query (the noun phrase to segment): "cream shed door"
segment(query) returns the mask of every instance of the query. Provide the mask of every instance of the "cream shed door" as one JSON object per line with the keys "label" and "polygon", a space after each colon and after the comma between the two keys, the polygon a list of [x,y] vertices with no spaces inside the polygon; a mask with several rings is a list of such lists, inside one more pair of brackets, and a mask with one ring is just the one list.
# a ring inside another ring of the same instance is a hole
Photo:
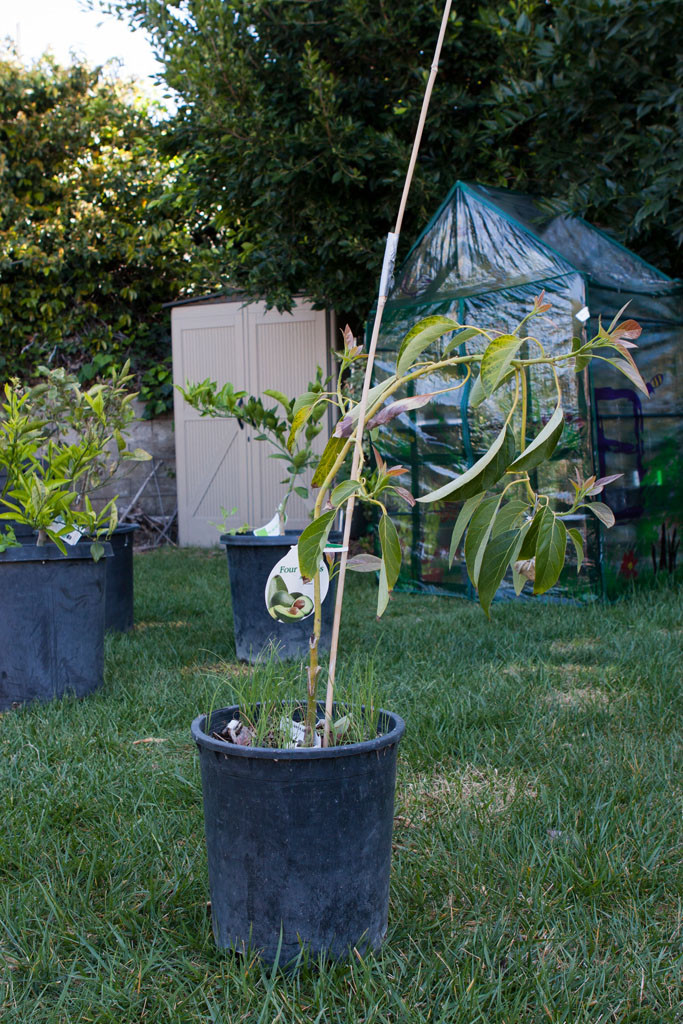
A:
{"label": "cream shed door", "polygon": [[[228,528],[237,527],[250,518],[246,500],[250,490],[248,453],[242,431],[235,421],[201,417],[187,404],[176,390],[174,400],[179,527],[180,545],[210,546],[218,543],[220,532],[214,524],[224,519],[220,508],[236,511],[226,518]],[[230,380],[238,387],[247,375],[244,346],[242,309],[238,303],[223,303],[198,307],[181,307],[173,311],[173,362],[175,383],[198,382],[208,377],[221,385]]]}
{"label": "cream shed door", "polygon": [[[317,365],[321,365],[325,377],[330,372],[327,347],[327,314],[299,303],[290,314],[265,309],[265,304],[255,303],[245,308],[247,347],[249,366],[249,390],[259,396],[267,389],[277,389],[289,397],[302,393],[309,382],[315,379]],[[286,489],[283,484],[287,469],[281,460],[271,458],[272,448],[263,442],[250,442],[253,523],[257,526],[267,522],[273,515]],[[309,513],[312,503],[294,494],[287,504],[287,528],[301,529],[310,521]],[[328,435],[328,425],[326,421],[323,429],[314,446],[321,451]],[[308,472],[297,481],[298,485],[309,486],[312,473]]]}
{"label": "cream shed door", "polygon": [[[274,388],[290,396],[302,393],[320,363],[326,376],[330,370],[328,313],[313,310],[305,303],[298,303],[291,314],[266,311],[264,303],[225,302],[175,307],[172,316],[174,384],[212,379],[221,385],[230,380],[236,389],[260,396],[266,388]],[[252,429],[240,429],[234,421],[201,417],[188,406],[176,390],[174,398],[176,440],[179,538],[181,545],[213,546],[221,535],[213,524],[223,521],[221,506],[231,513],[226,520],[228,528],[236,528],[247,522],[253,527],[265,524],[274,514],[283,494],[284,462],[268,458],[273,450],[266,442],[255,441]],[[290,501],[287,526],[301,529],[309,522],[308,505],[295,494]],[[328,422],[317,441],[320,450],[328,437]],[[300,481],[307,486],[311,474]]]}

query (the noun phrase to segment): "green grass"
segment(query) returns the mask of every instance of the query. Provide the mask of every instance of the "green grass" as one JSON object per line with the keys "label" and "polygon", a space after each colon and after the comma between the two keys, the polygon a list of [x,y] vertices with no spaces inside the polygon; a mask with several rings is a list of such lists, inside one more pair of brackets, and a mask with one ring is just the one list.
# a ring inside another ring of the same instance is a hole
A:
{"label": "green grass", "polygon": [[[234,659],[224,557],[194,552],[162,551],[137,558],[136,631],[107,640],[105,687],[82,702],[71,700],[0,716],[0,781],[4,810],[0,844],[0,1020],[13,1024],[163,1024],[198,1021],[219,1024],[381,1024],[476,1024],[640,1022],[679,1024],[683,1019],[682,677],[683,601],[674,589],[637,596],[611,606],[498,605],[490,624],[476,605],[445,598],[397,595],[381,623],[375,622],[372,580],[354,577],[347,594],[340,673],[347,685],[372,677],[384,706],[402,713],[409,726],[400,753],[389,933],[382,953],[333,966],[305,965],[297,975],[277,973],[214,948],[206,907],[208,888],[198,767],[188,728],[196,713],[231,702],[246,676]],[[285,670],[285,686],[304,685],[296,665]]]}

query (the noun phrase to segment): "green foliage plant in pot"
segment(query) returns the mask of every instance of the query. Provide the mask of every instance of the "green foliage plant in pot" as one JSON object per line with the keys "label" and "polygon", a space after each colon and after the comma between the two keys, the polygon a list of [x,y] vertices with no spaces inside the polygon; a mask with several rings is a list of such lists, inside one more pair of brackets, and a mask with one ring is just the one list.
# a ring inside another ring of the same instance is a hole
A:
{"label": "green foliage plant in pot", "polygon": [[[304,657],[308,651],[310,628],[309,616],[313,608],[313,596],[301,593],[296,583],[287,588],[285,571],[296,558],[292,553],[300,531],[286,531],[287,506],[293,494],[306,501],[311,494],[305,483],[306,476],[317,464],[318,457],[312,446],[323,428],[327,407],[322,401],[310,412],[310,402],[326,393],[327,383],[319,367],[316,376],[300,399],[289,398],[280,391],[266,389],[262,397],[250,396],[229,382],[220,387],[209,379],[179,389],[185,400],[203,416],[232,419],[255,432],[255,439],[270,446],[270,456],[283,468],[282,497],[269,525],[255,530],[226,531],[219,539],[226,549],[229,574],[236,653],[240,660],[253,662],[265,652],[275,651],[280,658]],[[329,645],[332,624],[333,598],[331,594],[323,604],[321,646]],[[283,565],[283,574],[273,577],[267,602],[263,600],[271,571],[277,562]]]}
{"label": "green foliage plant in pot", "polygon": [[[592,358],[606,359],[643,392],[647,391],[630,352],[641,329],[635,321],[613,322],[589,340],[574,338],[563,351],[546,352],[541,338],[531,335],[532,322],[550,309],[541,294],[527,317],[509,334],[463,324],[441,315],[422,320],[408,332],[398,353],[395,371],[373,388],[366,384],[365,401],[355,402],[339,389],[307,396],[298,403],[298,419],[287,440],[292,447],[308,416],[331,404],[337,412],[337,425],[318,461],[312,482],[317,491],[313,520],[297,541],[300,570],[314,581],[315,607],[308,654],[306,703],[298,727],[302,746],[269,747],[262,728],[257,737],[237,706],[198,716],[191,729],[200,751],[214,933],[220,946],[255,947],[269,960],[293,958],[302,942],[317,954],[341,955],[350,948],[378,949],[386,932],[396,751],[404,726],[399,716],[380,710],[372,740],[347,743],[335,727],[336,712],[330,685],[325,703],[321,698],[319,567],[336,512],[355,498],[378,508],[381,557],[362,553],[348,560],[348,569],[379,573],[377,617],[384,613],[400,570],[401,552],[398,535],[384,503],[392,491],[408,502],[463,501],[450,544],[453,556],[464,536],[467,568],[487,616],[498,585],[509,570],[519,592],[531,579],[535,594],[545,594],[558,580],[569,543],[575,548],[579,570],[583,559],[582,536],[564,520],[583,509],[609,527],[614,521],[610,508],[595,500],[610,480],[577,479],[572,500],[561,510],[551,496],[533,491],[531,472],[549,459],[561,439],[564,423],[558,367],[570,363],[580,372]],[[362,436],[403,413],[428,405],[436,393],[430,390],[400,398],[407,384],[442,382],[451,379],[445,390],[457,390],[473,377],[472,401],[477,402],[503,388],[508,397],[505,422],[490,447],[471,468],[431,493],[413,496],[398,483],[403,467],[388,466],[377,452],[374,469],[362,466],[351,478],[336,482],[354,447],[362,452]],[[558,402],[553,416],[532,441],[527,440],[528,373],[541,367],[555,376]],[[341,373],[364,355],[347,330]]]}
{"label": "green foliage plant in pot", "polygon": [[[141,448],[129,449],[128,435],[136,416],[133,404],[138,394],[131,390],[134,378],[127,360],[122,367],[110,366],[107,374],[86,389],[75,376],[62,368],[39,367],[40,379],[26,390],[26,411],[42,424],[42,431],[53,440],[68,441],[78,437],[88,444],[93,457],[85,471],[72,480],[77,496],[75,504],[78,509],[84,507],[86,498],[96,502],[100,490],[111,483],[122,463],[150,460],[151,456]],[[111,546],[111,554],[106,563],[105,629],[109,631],[122,632],[132,629],[134,592],[133,575],[133,545],[135,524],[120,522],[117,516],[114,528],[105,535]]]}
{"label": "green foliage plant in pot", "polygon": [[[0,533],[0,590],[4,609],[0,621],[0,711],[28,702],[49,700],[70,693],[81,697],[102,684],[106,560],[111,554],[110,544],[101,541],[116,527],[116,507],[114,499],[96,512],[83,481],[95,473],[105,457],[105,450],[115,439],[114,429],[103,430],[99,439],[87,430],[67,440],[50,436],[49,423],[32,416],[30,390],[14,379],[4,386],[4,401],[0,406],[0,473],[4,474],[0,500],[0,520],[29,527],[33,535],[18,543],[11,525]],[[100,420],[106,421],[105,410],[92,389],[89,396]]]}

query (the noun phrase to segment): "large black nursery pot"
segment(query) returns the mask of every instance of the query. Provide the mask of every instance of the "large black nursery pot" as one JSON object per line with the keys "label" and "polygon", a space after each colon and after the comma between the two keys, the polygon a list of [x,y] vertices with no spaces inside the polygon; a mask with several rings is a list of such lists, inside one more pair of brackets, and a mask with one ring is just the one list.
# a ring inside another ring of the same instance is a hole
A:
{"label": "large black nursery pot", "polygon": [[111,554],[110,544],[104,544],[105,553],[97,563],[92,560],[89,543],[81,541],[63,555],[53,543],[42,546],[25,545],[0,553],[0,712],[31,701],[47,701],[70,694],[81,698],[101,686],[103,679],[103,662],[106,564]]}
{"label": "large black nursery pot", "polygon": [[123,632],[132,630],[134,622],[134,584],[133,561],[134,533],[138,528],[137,524],[119,524],[108,540],[112,549],[112,557],[106,560],[106,596],[105,627],[106,631]]}
{"label": "large black nursery pot", "polygon": [[218,947],[258,951],[264,960],[283,964],[291,962],[305,945],[310,953],[339,959],[355,947],[360,952],[379,949],[387,931],[390,869],[397,749],[406,725],[399,716],[380,710],[378,736],[365,742],[334,747],[281,750],[238,746],[214,738],[209,734],[240,714],[237,706],[214,711],[208,731],[204,714],[192,722],[192,735],[199,748],[204,808],[213,931]]}
{"label": "large black nursery pot", "polygon": [[[287,531],[282,535],[262,537],[249,534],[222,535],[220,540],[226,547],[229,573],[236,651],[239,660],[254,662],[262,651],[274,650],[281,659],[299,658],[307,656],[309,649],[309,639],[313,629],[313,615],[299,621],[281,622],[273,619],[268,612],[265,600],[265,587],[270,573],[278,559],[282,559],[297,542],[301,531]],[[336,587],[336,581],[332,581],[327,596],[322,605],[322,623],[319,649],[322,653],[330,649]],[[330,543],[341,543],[341,533],[331,533]]]}

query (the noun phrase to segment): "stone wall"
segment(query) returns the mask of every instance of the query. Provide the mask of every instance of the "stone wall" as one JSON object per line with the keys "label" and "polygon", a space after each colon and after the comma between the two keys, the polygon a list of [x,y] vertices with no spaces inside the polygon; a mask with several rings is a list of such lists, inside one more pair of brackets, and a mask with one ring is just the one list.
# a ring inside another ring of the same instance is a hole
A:
{"label": "stone wall", "polygon": [[[147,479],[144,489],[135,502],[135,506],[147,515],[154,517],[172,516],[177,507],[177,496],[175,472],[175,436],[173,428],[173,417],[169,414],[150,420],[135,420],[127,433],[129,449],[142,448],[152,455],[152,461],[124,461],[119,467],[111,482],[97,491],[93,504],[99,508],[118,493],[118,506],[120,515],[127,509]],[[136,415],[141,415],[143,404],[135,402]],[[154,466],[156,471],[153,477],[147,480]]]}

